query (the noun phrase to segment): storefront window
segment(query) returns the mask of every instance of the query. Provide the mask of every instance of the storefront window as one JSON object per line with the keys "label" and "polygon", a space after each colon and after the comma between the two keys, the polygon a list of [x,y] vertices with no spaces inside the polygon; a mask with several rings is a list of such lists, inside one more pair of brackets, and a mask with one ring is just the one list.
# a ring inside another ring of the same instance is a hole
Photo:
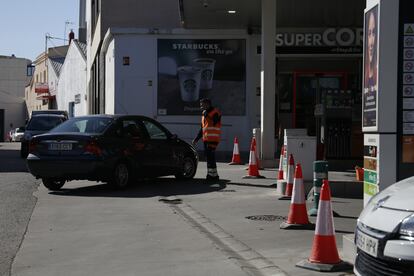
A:
{"label": "storefront window", "polygon": [[292,94],[293,88],[293,75],[290,73],[282,73],[277,76],[277,84],[276,82],[278,92],[279,106],[279,111],[283,113],[284,112],[288,113],[292,112],[293,92]]}

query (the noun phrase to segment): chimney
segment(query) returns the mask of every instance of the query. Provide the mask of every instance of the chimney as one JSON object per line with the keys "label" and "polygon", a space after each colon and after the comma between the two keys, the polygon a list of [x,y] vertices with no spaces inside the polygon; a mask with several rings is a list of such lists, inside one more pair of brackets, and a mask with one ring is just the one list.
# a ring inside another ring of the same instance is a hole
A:
{"label": "chimney", "polygon": [[79,0],[79,22],[78,39],[81,43],[82,42],[86,43],[86,0]]}
{"label": "chimney", "polygon": [[69,45],[74,38],[75,38],[75,34],[74,33],[72,29],[69,34]]}

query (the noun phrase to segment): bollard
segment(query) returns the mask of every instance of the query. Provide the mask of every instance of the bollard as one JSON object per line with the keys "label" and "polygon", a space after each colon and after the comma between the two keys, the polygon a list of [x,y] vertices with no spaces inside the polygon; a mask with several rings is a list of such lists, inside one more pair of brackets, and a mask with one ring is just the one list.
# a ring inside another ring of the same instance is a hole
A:
{"label": "bollard", "polygon": [[323,182],[324,179],[328,179],[328,161],[314,161],[313,165],[314,175],[313,183],[314,199],[314,207],[310,209],[309,214],[311,216],[317,216],[318,206],[319,205],[320,193]]}

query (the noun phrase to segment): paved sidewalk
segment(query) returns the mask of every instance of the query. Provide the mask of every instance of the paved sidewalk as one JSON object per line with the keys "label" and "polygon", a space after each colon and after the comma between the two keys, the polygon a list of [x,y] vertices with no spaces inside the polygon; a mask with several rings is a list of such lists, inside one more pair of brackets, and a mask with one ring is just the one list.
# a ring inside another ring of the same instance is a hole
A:
{"label": "paved sidewalk", "polygon": [[[170,177],[145,182],[123,191],[112,191],[105,185],[84,181],[67,182],[61,192],[49,192],[41,185],[35,195],[38,199],[26,236],[13,264],[12,275],[178,275],[224,275],[275,275],[307,276],[327,274],[296,268],[295,263],[309,257],[314,234],[313,230],[282,230],[278,227],[288,214],[290,201],[279,201],[275,186],[277,170],[260,171],[266,179],[241,179],[246,173],[245,166],[231,166],[221,163],[218,168],[221,180],[217,182],[205,182],[206,164],[201,162],[195,179],[184,184]],[[333,209],[342,216],[334,219],[338,249],[342,249],[342,235],[354,232],[356,220],[362,208],[362,199],[333,198]],[[347,271],[328,275],[348,275]]]}
{"label": "paved sidewalk", "polygon": [[[327,273],[319,273],[295,267],[296,263],[309,257],[314,234],[314,230],[283,230],[279,228],[280,223],[285,220],[289,210],[290,202],[278,200],[279,196],[276,191],[274,185],[276,181],[277,170],[263,170],[259,173],[267,178],[263,179],[243,179],[246,166],[230,166],[226,164],[219,164],[219,174],[225,186],[222,190],[216,192],[216,195],[212,194],[189,196],[178,196],[192,208],[212,221],[235,239],[243,243],[288,274],[296,276],[304,275],[321,275]],[[363,207],[363,199],[332,198],[333,210],[341,216],[334,218],[337,245],[341,257],[342,239],[343,234],[353,234],[357,218]],[[351,180],[353,174],[336,172],[334,180]],[[202,177],[205,164],[201,163],[197,176]],[[340,273],[329,273],[329,275],[349,275],[341,271]],[[316,223],[316,217],[310,217],[311,222]],[[308,202],[308,210],[314,204]]]}

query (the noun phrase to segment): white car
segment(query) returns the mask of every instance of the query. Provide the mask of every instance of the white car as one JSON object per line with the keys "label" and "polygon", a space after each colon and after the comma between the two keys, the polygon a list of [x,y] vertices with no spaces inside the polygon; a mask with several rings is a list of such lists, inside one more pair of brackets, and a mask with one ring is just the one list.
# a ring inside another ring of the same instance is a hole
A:
{"label": "white car", "polygon": [[20,142],[21,141],[23,136],[24,136],[25,131],[25,127],[18,127],[20,128],[16,128],[12,135],[12,141],[16,142]]}
{"label": "white car", "polygon": [[380,192],[371,199],[360,215],[357,223],[357,227],[355,235],[355,243],[357,247],[357,256],[355,261],[354,272],[358,275],[365,276],[376,275],[374,276],[391,275],[414,275],[414,177],[410,177],[391,186]]}

